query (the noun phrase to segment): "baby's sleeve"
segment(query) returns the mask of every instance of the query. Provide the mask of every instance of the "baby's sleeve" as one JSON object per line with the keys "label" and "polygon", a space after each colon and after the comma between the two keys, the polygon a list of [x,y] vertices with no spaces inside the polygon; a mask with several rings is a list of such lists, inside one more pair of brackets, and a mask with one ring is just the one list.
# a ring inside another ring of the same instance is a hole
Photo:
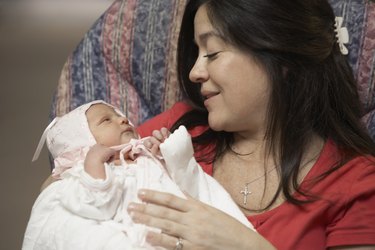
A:
{"label": "baby's sleeve", "polygon": [[201,174],[203,176],[203,171],[200,167],[193,156],[194,153],[192,144],[191,137],[184,126],[181,126],[171,134],[160,146],[160,150],[163,157],[165,161],[167,170],[171,177],[174,182],[179,186],[182,191],[187,192],[191,196],[195,198],[199,198],[200,192],[199,194]]}
{"label": "baby's sleeve", "polygon": [[61,177],[66,180],[66,184],[59,192],[59,197],[62,205],[69,211],[79,216],[90,219],[99,220],[99,221],[106,220],[113,218],[121,201],[123,190],[122,185],[123,181],[120,176],[115,175],[113,170],[114,166],[109,164],[105,164],[106,179],[102,180],[93,178],[84,171],[83,163],[79,163],[78,165],[64,172]]}

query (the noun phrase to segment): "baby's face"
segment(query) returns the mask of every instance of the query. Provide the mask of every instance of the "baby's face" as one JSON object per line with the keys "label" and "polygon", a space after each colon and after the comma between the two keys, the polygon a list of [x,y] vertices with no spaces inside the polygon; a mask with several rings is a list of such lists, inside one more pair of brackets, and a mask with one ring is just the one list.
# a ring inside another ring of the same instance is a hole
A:
{"label": "baby's face", "polygon": [[130,125],[127,118],[119,115],[113,108],[104,104],[94,104],[86,111],[86,115],[89,127],[97,143],[104,145],[109,147],[122,144],[127,143],[132,139],[137,139],[138,135],[134,127]]}

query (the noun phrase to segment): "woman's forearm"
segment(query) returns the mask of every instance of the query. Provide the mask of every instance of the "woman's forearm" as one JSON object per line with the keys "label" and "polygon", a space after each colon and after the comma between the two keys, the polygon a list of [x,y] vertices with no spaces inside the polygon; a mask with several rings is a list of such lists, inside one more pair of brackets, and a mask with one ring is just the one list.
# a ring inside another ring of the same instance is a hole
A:
{"label": "woman's forearm", "polygon": [[40,193],[41,192],[47,187],[54,182],[58,180],[58,179],[52,177],[52,175],[50,175],[43,183],[40,189]]}

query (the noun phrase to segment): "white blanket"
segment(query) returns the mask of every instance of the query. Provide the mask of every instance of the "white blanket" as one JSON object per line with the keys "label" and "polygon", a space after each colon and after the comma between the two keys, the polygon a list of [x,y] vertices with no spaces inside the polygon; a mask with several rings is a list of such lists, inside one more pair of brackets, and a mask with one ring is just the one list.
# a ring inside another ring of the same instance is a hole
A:
{"label": "white blanket", "polygon": [[161,164],[159,160],[154,157],[141,145],[133,144],[131,148],[137,155],[134,165],[123,162],[123,166],[115,166],[111,164],[105,164],[106,180],[93,179],[84,171],[83,161],[61,174],[62,180],[54,182],[41,193],[34,204],[24,238],[22,250],[35,249],[62,249],[67,250],[94,249],[162,249],[150,246],[145,240],[145,236],[149,230],[159,231],[156,229],[133,223],[126,210],[129,202],[141,202],[137,196],[138,189],[145,188],[157,190],[174,194],[180,197],[185,197],[181,190],[209,205],[213,206],[234,217],[252,230],[253,227],[221,185],[209,175],[205,174],[193,157],[193,149],[190,136],[184,127],[180,127],[159,147],[166,165]]}

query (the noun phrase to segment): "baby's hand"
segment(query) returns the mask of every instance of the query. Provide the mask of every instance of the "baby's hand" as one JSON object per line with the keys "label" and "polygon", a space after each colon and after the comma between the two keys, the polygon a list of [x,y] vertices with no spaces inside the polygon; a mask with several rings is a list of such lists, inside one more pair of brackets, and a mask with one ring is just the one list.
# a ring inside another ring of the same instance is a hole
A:
{"label": "baby's hand", "polygon": [[170,131],[166,128],[164,127],[159,130],[155,130],[152,132],[152,136],[145,142],[145,146],[150,149],[151,153],[155,155],[161,154],[160,153],[159,145],[164,142],[165,139],[169,137],[170,133]]}
{"label": "baby's hand", "polygon": [[104,167],[104,163],[107,162],[115,155],[116,151],[110,148],[100,144],[96,144],[92,147],[91,147],[86,156],[84,163],[84,168],[86,172],[94,178],[97,179],[106,179],[105,169]]}

